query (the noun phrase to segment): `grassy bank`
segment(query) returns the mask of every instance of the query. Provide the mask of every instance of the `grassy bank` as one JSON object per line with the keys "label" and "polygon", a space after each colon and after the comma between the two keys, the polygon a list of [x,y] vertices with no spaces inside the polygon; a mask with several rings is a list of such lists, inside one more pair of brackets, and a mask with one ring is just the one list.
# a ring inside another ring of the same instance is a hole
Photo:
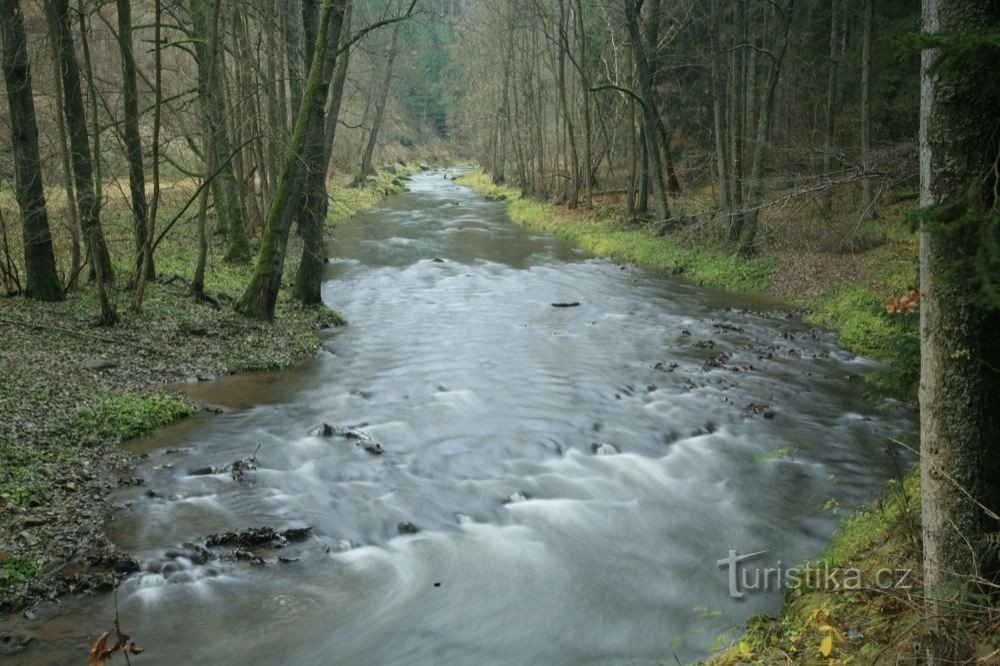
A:
{"label": "grassy bank", "polygon": [[[886,306],[916,287],[916,238],[904,221],[906,206],[887,207],[846,249],[833,242],[826,248],[812,240],[830,231],[827,224],[807,219],[780,222],[769,210],[761,213],[771,241],[753,260],[741,260],[721,247],[719,232],[704,222],[660,238],[650,229],[623,219],[621,201],[613,197],[597,198],[593,212],[522,198],[516,189],[494,185],[479,169],[458,179],[489,197],[506,201],[511,218],[521,225],[571,240],[595,254],[675,274],[704,285],[734,291],[768,293],[796,307],[808,321],[836,331],[844,348],[884,362],[889,370],[868,378],[878,392],[912,399],[919,371],[919,344],[916,314],[889,314]],[[804,586],[787,596],[781,618],[752,617],[743,636],[730,641],[731,647],[713,658],[711,664],[872,664],[877,658],[888,664],[915,653],[914,630],[920,620],[919,589],[835,590],[824,584]],[[830,570],[857,570],[864,581],[873,581],[881,569],[913,571],[906,585],[919,580],[919,492],[917,475],[913,473],[890,484],[883,497],[842,522],[829,547],[812,566]],[[672,201],[675,213],[704,219],[709,206],[704,193]]]}
{"label": "grassy bank", "polygon": [[[620,197],[597,197],[592,212],[524,198],[514,188],[495,185],[479,168],[458,178],[458,182],[476,189],[488,197],[507,201],[510,218],[523,226],[565,238],[598,255],[675,274],[702,285],[733,291],[765,293],[780,299],[801,311],[805,320],[836,331],[844,348],[888,364],[887,374],[871,376],[871,382],[885,393],[906,397],[914,397],[918,370],[919,341],[916,315],[888,315],[885,304],[916,288],[917,240],[904,219],[906,205],[887,208],[879,219],[868,222],[857,244],[866,249],[855,250],[849,246],[828,251],[811,247],[795,237],[811,238],[828,231],[822,224],[808,219],[801,220],[797,228],[775,220],[770,228],[777,241],[747,261],[720,247],[718,230],[704,223],[661,237],[652,229],[624,219]],[[709,193],[696,193],[673,201],[675,215],[707,217]],[[760,215],[768,227],[768,211]]]}
{"label": "grassy bank", "polygon": [[[340,315],[326,307],[305,308],[292,299],[287,288],[280,291],[275,325],[246,320],[228,307],[248,282],[252,266],[224,263],[224,241],[213,238],[206,273],[206,289],[221,305],[193,302],[186,285],[197,262],[196,222],[181,221],[156,251],[157,280],[148,285],[142,314],[132,313],[128,307],[130,291],[120,285],[112,291],[122,322],[114,328],[97,328],[92,323],[99,312],[96,290],[88,283],[59,303],[42,303],[19,297],[0,299],[0,329],[5,340],[0,351],[4,380],[0,392],[0,583],[0,615],[73,590],[101,589],[130,568],[101,533],[114,487],[143,483],[131,472],[132,460],[117,444],[193,413],[200,408],[168,384],[200,381],[230,373],[285,368],[313,355],[319,346],[319,330],[344,323]],[[330,228],[406,187],[400,178],[416,167],[399,167],[371,178],[363,189],[347,187],[346,182],[331,183]],[[120,283],[124,284],[132,269],[132,244],[126,231],[132,222],[126,205],[113,200],[105,206],[104,219]],[[302,241],[293,233],[283,282],[294,279]]]}

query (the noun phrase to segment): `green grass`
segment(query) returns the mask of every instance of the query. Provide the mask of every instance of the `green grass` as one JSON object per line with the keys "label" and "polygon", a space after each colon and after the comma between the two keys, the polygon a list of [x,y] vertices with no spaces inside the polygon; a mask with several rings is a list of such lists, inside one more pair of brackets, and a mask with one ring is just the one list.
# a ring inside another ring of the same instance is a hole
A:
{"label": "green grass", "polygon": [[81,412],[78,417],[79,431],[83,434],[90,435],[103,439],[118,439],[124,441],[152,431],[192,413],[190,405],[170,395],[143,396],[130,392],[110,392],[100,398],[96,406]]}
{"label": "green grass", "polygon": [[508,201],[508,212],[513,221],[526,227],[546,232],[576,243],[596,255],[661,271],[680,271],[687,278],[706,286],[740,292],[758,292],[766,289],[776,268],[775,257],[761,257],[743,261],[733,254],[707,246],[684,242],[672,236],[658,237],[653,230],[618,220],[606,211],[569,211],[553,204],[522,197],[516,188],[494,185],[480,168],[457,178],[458,183],[474,188],[489,197]]}
{"label": "green grass", "polygon": [[[897,655],[916,656],[907,653],[915,647],[906,633],[922,618],[920,603],[909,603],[908,595],[919,596],[920,536],[919,480],[915,469],[904,480],[891,480],[882,496],[843,521],[825,552],[809,565],[815,570],[840,572],[837,577],[842,586],[846,578],[845,573],[857,571],[865,589],[834,589],[831,581],[821,577],[812,578],[814,584],[787,591],[781,618],[757,616],[748,621],[745,634],[707,662],[712,666],[728,666],[738,664],[825,663],[868,665],[881,653],[885,663],[894,663]],[[825,658],[820,649],[828,636],[831,651]],[[908,589],[895,589],[895,585],[913,585]],[[898,573],[902,570],[910,571],[905,577]]]}
{"label": "green grass", "polygon": [[7,585],[11,585],[26,582],[30,582],[39,578],[42,572],[40,564],[35,560],[31,558],[16,555],[12,555],[5,560],[0,568],[0,581]]}

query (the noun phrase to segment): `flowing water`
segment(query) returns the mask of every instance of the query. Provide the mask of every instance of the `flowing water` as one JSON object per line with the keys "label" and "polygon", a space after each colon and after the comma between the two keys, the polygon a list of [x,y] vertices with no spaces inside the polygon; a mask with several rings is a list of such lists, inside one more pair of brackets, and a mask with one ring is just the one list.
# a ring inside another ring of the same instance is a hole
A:
{"label": "flowing water", "polygon": [[[193,388],[194,397],[229,408],[223,415],[194,417],[131,445],[150,457],[137,471],[149,485],[120,493],[127,506],[108,528],[119,544],[147,564],[118,592],[123,628],[147,649],[133,664],[408,664],[654,664],[702,658],[715,638],[756,612],[778,611],[781,591],[747,591],[743,600],[730,599],[727,569],[716,564],[730,553],[768,550],[754,564],[789,567],[821,551],[842,512],[866,499],[897,469],[883,438],[907,426],[906,417],[877,409],[862,397],[863,379],[875,364],[838,349],[834,337],[791,318],[761,298],[731,295],[591,257],[563,241],[531,233],[510,223],[503,203],[490,202],[435,172],[414,176],[410,190],[336,230],[323,297],[350,317],[348,327],[329,333],[317,358],[292,371],[231,378]],[[114,614],[106,595],[63,603],[37,620],[35,647],[10,663],[77,663]],[[181,545],[217,531],[263,525],[279,528],[312,526],[312,538],[266,554],[267,565],[222,561],[194,564]],[[383,444],[385,454],[373,456],[347,439],[309,436],[310,428],[323,422],[358,428]],[[226,473],[193,476],[190,471],[248,456],[258,447],[259,469],[240,483]],[[420,531],[400,534],[401,522]]]}

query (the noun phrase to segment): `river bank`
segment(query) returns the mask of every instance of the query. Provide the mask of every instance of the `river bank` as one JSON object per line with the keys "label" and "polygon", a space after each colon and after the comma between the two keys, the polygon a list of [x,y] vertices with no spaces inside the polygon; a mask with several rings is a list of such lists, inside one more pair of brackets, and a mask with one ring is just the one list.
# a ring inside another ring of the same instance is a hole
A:
{"label": "river bank", "polygon": [[[741,260],[719,247],[702,224],[699,235],[686,232],[657,236],[654,231],[623,219],[622,203],[616,197],[598,198],[592,212],[523,198],[517,189],[494,184],[479,168],[456,180],[494,199],[505,200],[512,220],[526,227],[572,240],[595,254],[681,276],[700,284],[734,291],[767,293],[797,307],[806,321],[835,330],[843,347],[886,364],[886,371],[868,376],[869,388],[876,394],[914,402],[919,371],[918,317],[915,311],[890,313],[917,285],[917,238],[903,219],[911,204],[899,204],[882,211],[881,218],[870,222],[856,251],[823,252],[795,240],[795,235],[817,233],[816,223],[805,220],[800,224],[811,229],[777,228],[775,243],[751,260]],[[787,594],[781,617],[754,616],[743,630],[730,628],[721,632],[716,644],[722,651],[709,662],[715,666],[749,663],[781,663],[835,659],[840,663],[871,663],[875,657],[892,659],[914,650],[912,630],[921,620],[921,605],[912,598],[919,595],[920,539],[919,480],[915,470],[900,469],[881,496],[844,519],[826,550],[811,565],[827,571],[857,570],[864,580],[872,580],[884,569],[909,571],[906,590],[843,590],[827,584],[827,578]],[[680,211],[705,210],[705,198],[689,197],[674,203]]]}
{"label": "river bank", "polygon": [[[224,243],[216,238],[210,251],[206,290],[220,305],[194,303],[183,279],[193,274],[198,252],[192,243],[165,240],[156,257],[158,280],[148,285],[143,313],[135,314],[127,308],[129,292],[123,288],[114,292],[122,322],[114,328],[97,328],[92,323],[99,309],[96,290],[89,284],[60,303],[44,303],[22,298],[0,298],[0,325],[4,338],[0,359],[4,380],[0,395],[0,581],[0,615],[29,610],[33,605],[69,593],[111,589],[115,581],[139,566],[105,537],[102,527],[114,509],[108,500],[115,488],[144,483],[130,472],[134,459],[119,443],[206,408],[186,397],[177,385],[208,380],[228,374],[290,367],[316,354],[323,329],[345,324],[341,314],[326,307],[306,308],[292,300],[287,289],[280,292],[274,326],[244,319],[227,306],[247,282],[252,267],[223,263]],[[399,178],[418,168],[412,165],[373,177],[364,189],[333,185],[328,223],[332,227],[404,188]],[[127,275],[131,247],[124,243],[112,246],[120,275]],[[285,272],[294,277],[301,246],[299,236],[292,235]],[[0,648],[24,639],[0,636]],[[178,228],[178,237],[195,231]]]}

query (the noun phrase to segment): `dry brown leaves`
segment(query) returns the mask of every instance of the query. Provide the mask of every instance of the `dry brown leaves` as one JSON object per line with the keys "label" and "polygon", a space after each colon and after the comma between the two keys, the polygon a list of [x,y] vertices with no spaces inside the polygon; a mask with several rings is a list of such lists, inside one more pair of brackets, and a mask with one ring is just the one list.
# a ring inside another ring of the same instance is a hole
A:
{"label": "dry brown leaves", "polygon": [[112,632],[106,630],[92,646],[88,656],[87,666],[104,666],[107,660],[112,658],[113,654],[119,650],[126,654],[139,655],[145,650],[134,643],[127,634],[119,634],[114,644],[109,649],[107,642]]}

